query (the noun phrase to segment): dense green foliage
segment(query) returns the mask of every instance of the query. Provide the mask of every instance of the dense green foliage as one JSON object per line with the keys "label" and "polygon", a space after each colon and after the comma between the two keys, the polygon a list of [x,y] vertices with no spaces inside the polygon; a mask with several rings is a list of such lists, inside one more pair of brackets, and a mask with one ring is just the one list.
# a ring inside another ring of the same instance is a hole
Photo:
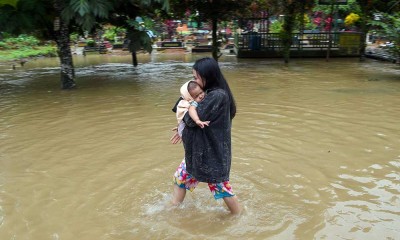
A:
{"label": "dense green foliage", "polygon": [[6,38],[0,41],[0,61],[5,61],[14,60],[22,58],[41,56],[57,56],[56,47],[52,44],[42,44],[38,39],[33,36],[21,35],[17,37]]}
{"label": "dense green foliage", "polygon": [[21,59],[23,58],[36,57],[44,56],[49,57],[56,57],[57,55],[55,46],[38,46],[40,47],[30,48],[24,48],[13,50],[15,49],[9,50],[4,50],[0,51],[0,61],[7,61]]}
{"label": "dense green foliage", "polygon": [[400,14],[399,12],[391,14],[381,13],[380,12],[380,16],[379,20],[373,20],[370,22],[371,28],[375,31],[380,35],[385,37],[385,38],[392,43],[387,46],[388,51],[392,53],[398,58],[400,58]]}
{"label": "dense green foliage", "polygon": [[[196,1],[154,0],[133,0],[129,1],[119,0],[114,1],[100,0],[58,0],[57,2],[63,4],[62,19],[69,22],[70,32],[76,32],[71,39],[76,41],[79,35],[83,34],[83,30],[91,32],[95,30],[101,30],[107,40],[113,41],[118,36],[124,35],[124,31],[131,40],[129,49],[133,51],[142,48],[151,51],[151,40],[147,36],[144,31],[150,29],[149,24],[140,25],[134,20],[138,16],[143,16],[143,21],[152,23],[151,18],[161,22],[166,19],[182,19],[186,17],[193,21],[204,22],[229,21],[241,17],[260,17],[261,12],[270,16],[283,15],[286,21],[272,21],[270,28],[271,32],[291,31],[301,29],[309,29],[318,27],[324,29],[332,9],[330,5],[318,5],[318,0],[285,0],[281,1],[263,0],[236,1],[232,0],[217,1],[201,0]],[[53,9],[53,0],[5,0],[0,3],[0,25],[2,30],[12,33],[28,33],[46,39],[54,35],[53,31],[54,19],[58,18]],[[379,11],[389,13],[384,19],[393,19],[389,21],[372,21],[368,27],[372,27],[382,34],[389,37],[393,42],[398,42],[398,28],[396,19],[400,7],[399,0],[380,1],[376,0],[348,0],[348,4],[337,6],[333,9],[343,21],[348,14],[357,14],[362,19],[354,22],[354,26],[359,27],[368,20],[372,19],[373,14]],[[37,46],[39,40],[25,36],[12,39],[5,38],[0,44],[0,50],[32,51],[42,47]],[[311,21],[300,23],[302,18],[303,14],[314,15]],[[19,41],[26,41],[19,47],[12,46]],[[321,14],[321,22],[316,21],[315,14]],[[289,19],[288,16],[295,16],[295,18]],[[136,31],[144,32],[140,34]],[[369,30],[365,28],[361,30]]]}

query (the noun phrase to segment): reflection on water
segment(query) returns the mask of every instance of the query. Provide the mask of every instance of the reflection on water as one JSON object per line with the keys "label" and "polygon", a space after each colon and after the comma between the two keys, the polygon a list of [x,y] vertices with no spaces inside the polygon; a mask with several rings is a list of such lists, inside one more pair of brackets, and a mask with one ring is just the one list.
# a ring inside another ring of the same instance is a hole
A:
{"label": "reflection on water", "polygon": [[224,57],[220,64],[230,84],[238,105],[238,114],[233,123],[233,161],[231,181],[246,211],[239,217],[230,217],[223,202],[214,200],[206,186],[201,184],[193,193],[188,193],[183,205],[175,209],[167,208],[172,186],[172,174],[184,155],[182,145],[171,145],[168,140],[176,121],[170,109],[178,97],[180,85],[191,78],[191,65],[200,55],[182,54],[141,55],[139,68],[132,68],[130,56],[108,56],[106,60],[98,56],[76,57],[78,90],[60,92],[58,61],[45,59],[29,62],[22,68],[13,71],[3,66],[0,70],[0,239],[224,239],[228,238],[259,239],[397,239],[399,234],[400,148],[399,106],[400,72],[395,65],[373,61],[359,62],[355,59],[333,59],[329,62],[313,59],[295,59],[286,67],[280,59],[237,59],[231,56]]}

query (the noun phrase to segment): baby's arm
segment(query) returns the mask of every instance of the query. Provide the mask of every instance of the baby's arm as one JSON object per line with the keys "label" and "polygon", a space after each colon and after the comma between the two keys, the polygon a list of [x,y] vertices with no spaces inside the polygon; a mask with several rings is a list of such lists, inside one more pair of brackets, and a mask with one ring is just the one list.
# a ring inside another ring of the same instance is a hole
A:
{"label": "baby's arm", "polygon": [[190,106],[188,111],[190,116],[195,123],[201,128],[204,128],[205,126],[209,126],[209,121],[202,121],[200,120],[196,109],[197,103],[198,102],[192,102]]}

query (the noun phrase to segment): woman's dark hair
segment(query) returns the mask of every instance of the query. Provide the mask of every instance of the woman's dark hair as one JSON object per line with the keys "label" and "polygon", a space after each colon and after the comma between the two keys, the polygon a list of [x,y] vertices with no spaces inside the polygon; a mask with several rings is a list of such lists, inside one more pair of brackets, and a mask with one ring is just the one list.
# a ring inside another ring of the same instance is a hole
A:
{"label": "woman's dark hair", "polygon": [[213,58],[205,57],[207,58],[202,58],[196,61],[193,68],[200,76],[202,78],[204,91],[214,88],[220,88],[226,91],[229,97],[230,103],[230,111],[231,119],[235,118],[236,112],[236,104],[234,98],[227,82],[221,71],[217,61]]}

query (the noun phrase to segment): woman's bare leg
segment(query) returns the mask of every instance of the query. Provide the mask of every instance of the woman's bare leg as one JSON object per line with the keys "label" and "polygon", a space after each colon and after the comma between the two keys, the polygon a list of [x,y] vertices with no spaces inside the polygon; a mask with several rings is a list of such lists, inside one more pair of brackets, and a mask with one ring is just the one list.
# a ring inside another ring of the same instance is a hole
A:
{"label": "woman's bare leg", "polygon": [[240,205],[236,196],[231,196],[233,197],[224,197],[223,199],[229,210],[230,210],[231,214],[237,215],[241,213],[242,209],[242,207]]}
{"label": "woman's bare leg", "polygon": [[176,206],[183,202],[184,199],[186,194],[186,189],[182,188],[181,189],[178,185],[174,184],[173,190],[173,194],[171,202],[172,205]]}

